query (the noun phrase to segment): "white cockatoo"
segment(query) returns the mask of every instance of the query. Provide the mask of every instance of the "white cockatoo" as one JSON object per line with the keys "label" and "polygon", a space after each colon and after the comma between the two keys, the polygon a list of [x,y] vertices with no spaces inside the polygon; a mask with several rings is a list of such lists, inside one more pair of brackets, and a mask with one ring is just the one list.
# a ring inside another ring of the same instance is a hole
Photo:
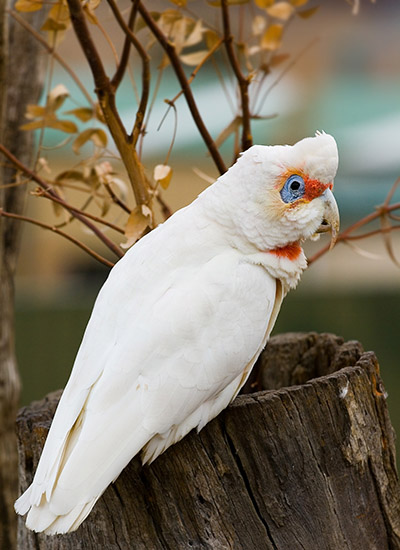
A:
{"label": "white cockatoo", "polygon": [[111,271],[98,296],[70,377],[53,420],[33,482],[15,504],[16,511],[21,515],[28,513],[26,524],[30,529],[51,534],[73,531],[82,523],[107,487],[137,453],[142,452],[143,463],[150,462],[194,428],[199,431],[234,399],[245,382],[259,354],[265,346],[286,293],[295,287],[307,262],[300,243],[330,226],[333,241],[339,226],[338,209],[331,190],[338,165],[337,147],[333,136],[318,132],[315,137],[304,139],[293,146],[254,146],[247,150],[230,169],[188,206],[180,210],[133,246]]}

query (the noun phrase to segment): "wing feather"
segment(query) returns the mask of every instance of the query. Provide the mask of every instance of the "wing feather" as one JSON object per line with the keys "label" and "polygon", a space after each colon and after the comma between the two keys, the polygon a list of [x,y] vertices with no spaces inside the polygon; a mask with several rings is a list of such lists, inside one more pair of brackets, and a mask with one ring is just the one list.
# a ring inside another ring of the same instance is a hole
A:
{"label": "wing feather", "polygon": [[[156,230],[150,234],[147,244],[144,239],[116,265],[99,295],[75,362],[74,368],[57,410],[32,486],[16,503],[16,509],[22,514],[31,505],[27,523],[35,529],[48,522],[48,532],[60,532],[77,527],[109,484],[115,479],[131,458],[145,447],[144,460],[151,460],[194,427],[202,427],[228,404],[239,390],[245,369],[249,370],[265,343],[270,329],[269,322],[276,300],[276,282],[261,266],[248,263],[237,250],[217,245],[195,251],[203,260],[192,261],[190,246],[185,258],[168,237],[176,230],[166,225],[163,230]],[[183,240],[190,244],[190,235]],[[40,517],[41,508],[47,511]]]}

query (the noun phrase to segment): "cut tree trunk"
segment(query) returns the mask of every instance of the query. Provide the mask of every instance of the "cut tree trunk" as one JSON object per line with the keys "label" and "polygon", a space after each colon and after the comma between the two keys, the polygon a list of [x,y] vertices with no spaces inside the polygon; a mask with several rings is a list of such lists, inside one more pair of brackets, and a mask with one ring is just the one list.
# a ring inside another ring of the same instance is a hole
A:
{"label": "cut tree trunk", "polygon": [[[0,548],[6,550],[16,549],[16,537],[17,525],[13,505],[18,489],[17,466],[17,444],[15,434],[15,418],[18,410],[20,385],[14,347],[14,281],[20,233],[20,223],[0,216],[0,406]],[[25,121],[24,115],[26,104],[38,102],[40,90],[40,78],[38,46],[33,38],[13,21],[8,21],[6,10],[8,2],[1,1],[0,8],[0,140],[24,163],[29,165],[32,154],[32,132],[22,132],[19,128]],[[3,188],[2,184],[15,183],[15,170],[1,160],[2,166],[0,170],[0,208],[18,214],[22,213],[26,191],[25,185]],[[36,27],[40,26],[43,16],[39,13],[30,15],[30,22]]]}
{"label": "cut tree trunk", "polygon": [[[400,550],[400,492],[395,463],[394,437],[376,357],[372,352],[364,353],[359,342],[346,342],[334,335],[309,333],[283,335],[272,338],[260,359],[247,389],[265,389],[256,393],[241,395],[222,413],[198,434],[193,432],[158,458],[151,466],[142,467],[138,457],[133,459],[114,484],[109,487],[79,530],[74,533],[52,537],[27,531],[21,518],[19,526],[19,549],[24,550],[134,549],[147,550],[212,549],[263,550]],[[21,490],[25,490],[32,479],[60,394],[56,392],[22,410],[18,418]]]}

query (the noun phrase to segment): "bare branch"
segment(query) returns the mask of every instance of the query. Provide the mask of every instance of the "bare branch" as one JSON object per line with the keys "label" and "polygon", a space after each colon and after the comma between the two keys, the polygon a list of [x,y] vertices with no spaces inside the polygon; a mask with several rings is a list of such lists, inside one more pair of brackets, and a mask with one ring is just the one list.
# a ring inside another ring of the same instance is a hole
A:
{"label": "bare branch", "polygon": [[163,215],[165,220],[169,218],[173,213],[171,209],[163,199],[161,196],[159,190],[156,194],[156,199],[160,205],[161,207],[162,213]]}
{"label": "bare branch", "polygon": [[77,239],[54,226],[49,225],[29,217],[13,213],[7,212],[0,208],[0,216],[11,218],[22,221],[30,223],[51,231],[65,238],[71,242],[79,247],[94,258],[108,267],[112,268],[114,264],[108,260],[97,253],[92,249]]}
{"label": "bare branch", "polygon": [[115,100],[115,91],[104,69],[101,59],[92,39],[87,24],[80,0],[67,0],[71,16],[71,20],[76,34],[84,53],[91,68],[96,87],[96,93],[107,124],[126,169],[130,180],[137,204],[148,206],[151,210],[151,196],[147,187],[144,170],[138,158],[134,143],[127,133],[117,111]]}
{"label": "bare branch", "polygon": [[[115,74],[111,81],[111,85],[112,85],[116,91],[121,82],[126,70],[129,58],[130,50],[132,42],[128,36],[126,36],[124,44],[120,62],[118,66]],[[128,22],[128,28],[132,31],[135,22],[137,11],[137,0],[133,0],[132,6]]]}
{"label": "bare branch", "polygon": [[82,214],[76,211],[54,191],[54,189],[47,184],[44,180],[17,159],[4,145],[0,144],[0,152],[6,156],[11,161],[15,168],[25,173],[30,179],[34,181],[68,211],[76,218],[80,220],[85,225],[112,251],[113,251],[119,259],[124,255],[123,251],[109,239],[105,236],[103,232],[91,222]]}
{"label": "bare branch", "polygon": [[67,0],[73,26],[78,39],[84,52],[91,69],[97,89],[102,91],[105,90],[110,91],[110,83],[107,75],[104,69],[102,61],[89,32],[80,0]]}
{"label": "bare branch", "polygon": [[[202,60],[195,68],[192,72],[190,77],[188,80],[188,84],[190,85],[196,76],[199,71],[210,57],[217,51],[223,42],[225,40],[221,39],[219,41],[215,43],[213,47],[209,50],[207,54]],[[179,97],[184,93],[182,88],[174,97],[173,99],[166,101],[170,105],[176,102]]]}
{"label": "bare branch", "polygon": [[[396,203],[392,205],[388,205],[387,198],[384,204],[376,209],[377,210],[359,220],[347,228],[346,230],[339,234],[336,242],[366,238],[372,235],[379,234],[385,235],[397,227],[398,226],[382,227],[376,231],[370,232],[363,235],[356,236],[352,236],[351,233],[372,222],[393,211],[400,209],[400,203]],[[327,244],[310,258],[308,261],[309,266],[331,249],[330,248],[330,244]],[[389,201],[393,193],[393,187],[389,194]],[[396,182],[394,187],[398,185],[400,178]]]}
{"label": "bare branch", "polygon": [[[281,81],[296,64],[303,55],[315,44],[320,40],[317,36],[306,45],[285,68],[267,89],[264,93],[260,102],[259,108],[254,110],[259,113],[263,106],[265,102],[267,97],[270,93]],[[259,87],[256,98],[257,101],[257,98],[260,88]]]}
{"label": "bare branch", "polygon": [[238,83],[241,100],[242,122],[243,126],[241,143],[243,151],[252,146],[253,142],[251,131],[251,117],[249,103],[249,92],[250,78],[245,76],[241,70],[240,65],[235,52],[233,44],[233,36],[231,32],[228,5],[226,0],[221,0],[222,16],[223,20],[224,40],[229,61]]}
{"label": "bare branch", "polygon": [[118,197],[112,189],[109,183],[103,183],[104,186],[111,198],[114,203],[116,204],[127,213],[129,214],[131,213],[131,209]]}
{"label": "bare branch", "polygon": [[[105,219],[89,213],[72,205],[68,205],[68,210],[72,213],[77,213],[82,215],[98,223],[100,223],[122,234],[125,233],[123,229],[116,225],[106,220]],[[47,190],[40,190],[39,196],[42,196],[64,207],[65,207],[65,201],[62,199],[50,194]]]}
{"label": "bare branch", "polygon": [[241,70],[239,62],[235,52],[233,42],[234,38],[231,32],[230,26],[229,11],[228,5],[226,0],[222,0],[221,4],[223,20],[223,26],[225,47],[229,63],[230,63],[238,83],[241,100],[241,104],[242,116],[241,115],[243,129],[242,134],[242,149],[244,150],[248,148],[252,145],[251,124],[251,116],[249,108],[249,95],[248,91],[250,83],[250,78],[245,76]]}
{"label": "bare branch", "polygon": [[125,32],[126,37],[133,45],[140,56],[142,61],[142,94],[131,136],[134,145],[135,145],[142,129],[147,106],[150,88],[150,61],[147,53],[140,42],[129,27],[125,22],[116,4],[115,0],[107,0],[121,29]]}
{"label": "bare branch", "polygon": [[226,172],[226,166],[208,130],[203,121],[198,109],[186,76],[174,46],[167,38],[158,26],[148,11],[147,11],[142,2],[139,2],[138,9],[146,24],[166,53],[178,79],[194,121],[220,173]]}

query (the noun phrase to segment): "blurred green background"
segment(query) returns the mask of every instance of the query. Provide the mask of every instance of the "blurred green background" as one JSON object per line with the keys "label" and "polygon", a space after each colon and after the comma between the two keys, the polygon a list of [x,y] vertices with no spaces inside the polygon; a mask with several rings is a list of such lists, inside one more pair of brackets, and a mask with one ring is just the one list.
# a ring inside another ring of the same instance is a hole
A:
{"label": "blurred green background", "polygon": [[[277,82],[268,95],[262,114],[277,114],[272,120],[254,123],[255,142],[262,144],[291,143],[320,129],[333,134],[338,141],[340,165],[335,184],[335,192],[341,213],[343,228],[367,214],[384,201],[386,194],[400,174],[400,36],[399,29],[400,3],[396,0],[361,1],[358,15],[352,15],[350,6],[345,0],[324,1],[315,16],[305,20],[296,20],[285,33],[283,51],[290,54],[289,63],[314,39],[318,39],[280,80],[283,67],[274,69],[265,82],[267,88]],[[286,297],[274,332],[303,331],[333,332],[346,338],[359,340],[366,350],[375,350],[380,362],[393,424],[400,434],[400,270],[389,258],[380,237],[360,243],[371,257],[363,256],[342,244],[312,265],[304,275],[298,289]],[[30,226],[25,227],[17,279],[16,344],[23,385],[22,404],[41,398],[48,392],[64,386],[70,370],[96,295],[108,272],[81,251],[56,236]],[[175,210],[191,201],[207,184],[193,169],[198,168],[212,178],[217,175],[181,98],[178,103],[178,131],[170,162],[175,171],[170,187],[164,194],[164,198]],[[159,132],[157,128],[166,110],[163,98],[172,98],[180,89],[172,73],[167,70],[155,105],[144,148],[144,159],[150,174],[155,164],[163,163],[168,150],[174,125],[173,117],[168,116]],[[191,85],[204,120],[215,138],[234,116],[212,69],[206,66]],[[59,52],[73,65],[90,91],[93,87],[86,64],[79,60],[79,48],[72,38],[61,44]],[[124,120],[129,124],[135,114],[136,104],[127,82],[118,98]],[[53,215],[45,201],[30,197],[27,205],[29,214],[44,219]],[[59,67],[54,65],[53,84],[64,82],[73,95],[77,91]],[[60,150],[54,156],[58,171],[64,170],[73,156]],[[232,141],[228,140],[223,149],[227,164],[232,159]],[[49,146],[62,140],[51,132],[45,135]],[[75,234],[90,241],[91,237],[73,223]],[[206,3],[191,2],[192,10],[206,11]],[[307,248],[309,255],[324,243]],[[399,235],[393,234],[394,247],[399,245]],[[231,77],[225,76],[228,89],[232,84]],[[65,109],[77,107],[72,101]],[[393,201],[400,200],[398,192]]]}

